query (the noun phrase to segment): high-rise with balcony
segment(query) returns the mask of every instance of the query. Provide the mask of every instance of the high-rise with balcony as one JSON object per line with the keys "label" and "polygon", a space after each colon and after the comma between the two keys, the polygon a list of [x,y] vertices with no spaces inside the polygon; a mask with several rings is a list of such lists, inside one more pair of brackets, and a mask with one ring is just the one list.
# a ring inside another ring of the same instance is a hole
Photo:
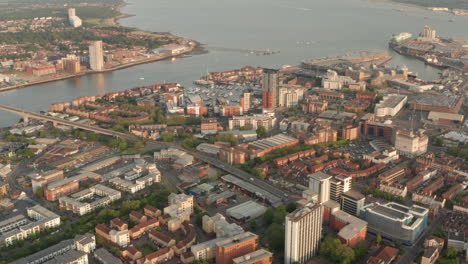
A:
{"label": "high-rise with balcony", "polygon": [[263,92],[262,96],[263,100],[263,108],[272,109],[276,108],[278,106],[279,84],[279,77],[278,70],[272,69],[264,69],[263,74],[262,88]]}
{"label": "high-rise with balcony", "polygon": [[352,178],[347,176],[341,175],[337,175],[330,180],[330,199],[336,202],[341,203],[341,197],[343,193],[347,192],[351,189],[352,183]]}
{"label": "high-rise with balcony", "polygon": [[95,71],[102,71],[104,68],[103,47],[103,42],[101,41],[94,41],[90,44],[89,49],[89,60],[90,68]]}
{"label": "high-rise with balcony", "polygon": [[284,262],[285,264],[300,263],[305,263],[318,253],[321,237],[323,213],[323,206],[319,204],[314,204],[310,203],[286,216],[285,227],[285,257]]}
{"label": "high-rise with balcony", "polygon": [[329,175],[322,172],[317,172],[310,175],[309,176],[309,189],[314,192],[318,194],[318,202],[321,203],[327,202],[330,198],[330,181],[332,177],[332,176]]}

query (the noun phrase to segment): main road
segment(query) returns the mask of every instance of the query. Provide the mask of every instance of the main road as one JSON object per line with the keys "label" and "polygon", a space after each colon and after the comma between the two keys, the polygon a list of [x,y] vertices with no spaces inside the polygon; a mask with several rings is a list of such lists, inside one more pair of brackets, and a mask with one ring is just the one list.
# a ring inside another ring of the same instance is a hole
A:
{"label": "main road", "polygon": [[[254,185],[275,196],[280,200],[284,202],[293,202],[294,199],[281,190],[262,180],[242,170],[233,167],[223,162],[216,158],[203,153],[186,150],[179,145],[172,143],[150,140],[148,142],[152,148],[157,148],[172,147],[177,148],[189,153],[199,160],[200,160],[229,173],[238,178]],[[0,105],[0,110],[2,110],[18,114],[26,119],[31,118],[51,122],[55,125],[60,124],[101,134],[123,138],[132,141],[142,140],[139,137],[119,132],[90,125],[83,124],[46,115],[13,107],[4,105]]]}

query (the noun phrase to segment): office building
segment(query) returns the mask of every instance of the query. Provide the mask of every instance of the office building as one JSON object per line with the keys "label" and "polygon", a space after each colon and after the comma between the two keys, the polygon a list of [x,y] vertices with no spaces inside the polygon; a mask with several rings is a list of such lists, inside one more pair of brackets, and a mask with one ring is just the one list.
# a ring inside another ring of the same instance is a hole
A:
{"label": "office building", "polygon": [[262,96],[263,100],[263,108],[269,108],[273,109],[277,107],[278,105],[279,83],[279,75],[278,70],[270,69],[264,69],[263,74],[262,88],[263,92]]}
{"label": "office building", "polygon": [[365,196],[363,195],[359,192],[353,190],[349,190],[349,191],[343,193],[341,197],[341,209],[345,212],[350,214],[354,216],[359,216],[360,212],[360,210],[364,207],[365,201]]}
{"label": "office building", "polygon": [[285,225],[285,257],[284,262],[285,264],[300,263],[305,263],[318,253],[322,230],[323,206],[319,204],[307,204],[307,205],[293,212],[286,216]]}
{"label": "office building", "polygon": [[352,184],[352,178],[347,176],[341,175],[337,175],[330,180],[330,199],[336,202],[340,203],[341,201],[341,196],[342,194],[351,190]]}
{"label": "office building", "polygon": [[406,245],[412,245],[420,236],[427,226],[428,220],[429,210],[423,207],[415,205],[409,207],[391,202],[386,204],[373,203],[365,206],[362,210],[360,215],[364,220],[368,222],[368,226],[369,232],[376,234],[380,234],[385,238],[399,241]]}
{"label": "office building", "polygon": [[98,71],[102,71],[104,68],[103,46],[103,41],[94,41],[90,44],[89,49],[89,62],[91,70]]}
{"label": "office building", "polygon": [[318,194],[318,201],[319,203],[323,203],[329,200],[330,198],[330,183],[332,176],[324,173],[322,172],[317,172],[310,175],[309,176],[309,189],[314,192]]}

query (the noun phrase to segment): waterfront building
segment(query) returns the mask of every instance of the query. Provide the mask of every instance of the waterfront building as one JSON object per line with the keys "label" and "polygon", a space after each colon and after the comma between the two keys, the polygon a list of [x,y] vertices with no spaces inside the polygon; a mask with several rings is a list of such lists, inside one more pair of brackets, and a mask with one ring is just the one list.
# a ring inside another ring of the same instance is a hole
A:
{"label": "waterfront building", "polygon": [[318,253],[322,230],[323,206],[319,204],[307,204],[307,205],[293,212],[286,216],[285,225],[285,248],[284,253],[285,255],[284,264],[302,263],[301,264],[305,263]]}
{"label": "waterfront building", "polygon": [[437,39],[437,34],[436,30],[432,29],[427,25],[424,28],[423,32],[421,34],[419,39],[423,41],[433,41]]}
{"label": "waterfront building", "polygon": [[103,47],[103,42],[101,41],[94,41],[90,44],[89,49],[89,61],[91,70],[98,71],[102,71],[104,68]]}
{"label": "waterfront building", "polygon": [[347,76],[339,76],[337,72],[332,70],[328,70],[326,74],[322,79],[322,87],[326,89],[337,90],[341,90],[344,86],[348,86],[350,83],[354,83],[355,81],[351,78]]}
{"label": "waterfront building", "polygon": [[263,108],[269,108],[273,109],[277,107],[278,105],[279,83],[279,74],[278,70],[272,69],[264,69],[263,74],[262,88]]}

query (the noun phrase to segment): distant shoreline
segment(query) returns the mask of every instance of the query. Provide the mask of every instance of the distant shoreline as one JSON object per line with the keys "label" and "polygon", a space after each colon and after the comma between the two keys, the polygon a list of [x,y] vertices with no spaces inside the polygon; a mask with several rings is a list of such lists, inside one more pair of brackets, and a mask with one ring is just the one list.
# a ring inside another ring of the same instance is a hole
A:
{"label": "distant shoreline", "polygon": [[372,2],[381,2],[398,5],[404,6],[411,7],[426,9],[433,7],[438,8],[458,9],[468,9],[468,5],[466,6],[452,6],[452,4],[456,5],[456,3],[442,3],[431,5],[427,5],[410,2],[408,2],[412,0],[403,0],[399,1],[395,0],[369,0]]}
{"label": "distant shoreline", "polygon": [[[143,64],[151,63],[159,61],[182,56],[192,52],[195,49],[200,46],[200,43],[194,40],[184,38],[173,35],[168,32],[163,33],[174,37],[181,38],[188,41],[195,43],[195,45],[189,47],[187,51],[181,53],[176,55],[156,56],[149,58],[127,63],[119,65],[100,71],[95,71],[89,70],[81,72],[76,74],[72,74],[62,73],[61,76],[46,76],[42,79],[10,86],[0,88],[0,93],[3,92],[32,86],[52,82],[76,78],[80,78],[86,75],[90,74],[103,73],[115,71]],[[114,8],[120,14],[110,19],[113,22],[111,22],[114,26],[123,27],[119,22],[120,19],[131,17],[136,15],[123,13],[120,10],[128,4],[124,1],[123,1]]]}

